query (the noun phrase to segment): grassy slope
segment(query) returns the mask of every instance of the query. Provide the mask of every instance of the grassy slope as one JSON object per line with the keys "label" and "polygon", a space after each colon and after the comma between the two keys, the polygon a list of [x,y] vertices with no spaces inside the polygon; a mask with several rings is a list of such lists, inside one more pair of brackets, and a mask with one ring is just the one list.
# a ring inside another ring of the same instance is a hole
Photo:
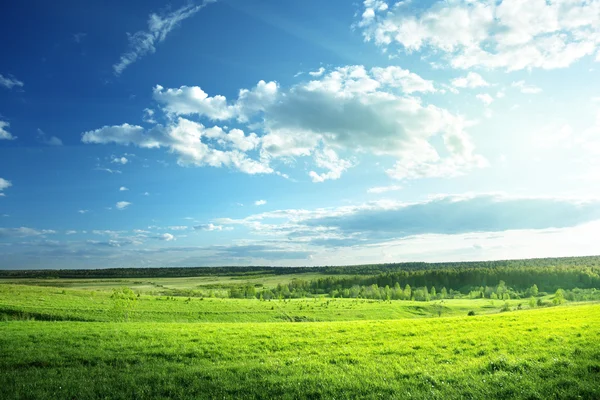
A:
{"label": "grassy slope", "polygon": [[382,321],[327,322],[304,324],[274,323],[226,324],[33,322],[15,321],[0,323],[0,398],[213,398],[217,397],[254,398],[446,398],[600,398],[600,305],[579,305],[499,314],[486,316]]}
{"label": "grassy slope", "polygon": [[[438,308],[442,306],[442,316],[465,315],[471,310],[481,313],[491,313],[498,312],[504,301],[484,299],[472,300],[450,300],[427,302],[393,301],[389,302],[353,299],[299,299],[287,301],[264,301],[239,299],[190,299],[178,297],[170,299],[155,296],[141,295],[128,315],[128,321],[149,322],[271,322],[292,321],[328,321],[394,319],[438,316]],[[23,316],[39,320],[114,321],[124,317],[123,313],[114,310],[114,301],[110,299],[110,292],[16,285],[0,285],[0,320],[2,315]],[[512,300],[508,303],[514,308],[521,302],[525,308],[528,300]]]}
{"label": "grassy slope", "polygon": [[147,293],[160,291],[166,289],[196,289],[205,290],[222,287],[252,285],[261,285],[266,288],[273,288],[280,284],[286,284],[295,279],[309,280],[331,276],[338,278],[347,277],[351,275],[330,275],[319,273],[304,273],[300,274],[289,274],[281,275],[269,274],[218,276],[219,275],[194,277],[160,278],[129,278],[107,279],[0,279],[0,284],[7,283],[19,283],[27,285],[33,285],[102,291],[121,286],[127,286],[138,292]]}

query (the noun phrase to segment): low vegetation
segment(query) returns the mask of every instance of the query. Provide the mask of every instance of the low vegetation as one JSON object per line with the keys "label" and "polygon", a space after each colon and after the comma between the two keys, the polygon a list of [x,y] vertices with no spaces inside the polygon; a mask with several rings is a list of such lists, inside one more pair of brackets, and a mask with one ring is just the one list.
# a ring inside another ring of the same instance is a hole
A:
{"label": "low vegetation", "polygon": [[585,260],[581,265],[520,265],[496,267],[473,266],[388,271],[362,275],[317,273],[269,274],[214,275],[201,277],[155,277],[83,278],[13,277],[0,281],[0,399],[182,398],[389,398],[446,399],[513,398],[532,399],[565,398],[600,399],[600,290],[595,287],[598,269]]}

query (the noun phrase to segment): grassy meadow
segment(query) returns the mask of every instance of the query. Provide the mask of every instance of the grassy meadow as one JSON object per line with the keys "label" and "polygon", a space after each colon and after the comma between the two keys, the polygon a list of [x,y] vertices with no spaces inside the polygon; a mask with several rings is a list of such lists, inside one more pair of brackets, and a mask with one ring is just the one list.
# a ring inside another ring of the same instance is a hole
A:
{"label": "grassy meadow", "polygon": [[[246,398],[251,399],[296,398],[501,399],[600,399],[600,305],[596,290],[565,292],[567,297],[577,295],[577,300],[556,301],[557,293],[541,291],[530,297],[530,292],[497,285],[491,296],[506,291],[501,298],[486,298],[485,290],[450,291],[447,299],[429,290],[428,301],[357,298],[332,297],[327,294],[264,300],[258,291],[253,298],[220,298],[233,281],[270,291],[299,279],[321,279],[327,275],[278,274],[250,278],[233,276],[91,279],[65,279],[23,278],[5,279],[0,282],[0,399],[149,399]],[[171,295],[182,290],[196,290],[197,296]],[[339,273],[335,279],[349,279]]]}

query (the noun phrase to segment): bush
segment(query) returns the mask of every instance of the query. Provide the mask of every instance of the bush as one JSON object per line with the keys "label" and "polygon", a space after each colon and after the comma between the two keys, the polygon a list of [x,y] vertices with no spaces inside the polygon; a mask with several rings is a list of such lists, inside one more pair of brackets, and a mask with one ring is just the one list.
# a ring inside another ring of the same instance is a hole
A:
{"label": "bush", "polygon": [[474,316],[476,315],[475,311],[472,310],[468,312],[468,316]]}

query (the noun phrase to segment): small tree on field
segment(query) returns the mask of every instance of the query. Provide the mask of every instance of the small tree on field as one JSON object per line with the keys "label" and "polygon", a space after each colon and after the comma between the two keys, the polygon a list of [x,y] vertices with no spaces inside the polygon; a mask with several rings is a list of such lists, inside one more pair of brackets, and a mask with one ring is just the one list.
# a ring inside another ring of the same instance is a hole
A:
{"label": "small tree on field", "polygon": [[557,290],[553,299],[553,303],[554,305],[558,305],[563,304],[565,300],[564,297],[564,291],[561,289],[557,289]]}
{"label": "small tree on field", "polygon": [[534,297],[538,295],[539,291],[537,285],[535,284],[533,284],[529,290],[530,295]]}
{"label": "small tree on field", "polygon": [[536,301],[534,297],[532,297],[530,298],[528,303],[530,308],[535,308],[536,304]]}
{"label": "small tree on field", "polygon": [[124,287],[119,289],[113,289],[113,292],[111,296],[111,300],[113,301],[113,311],[117,319],[121,319],[125,321],[128,321],[131,313],[135,307],[137,302],[137,298],[135,294],[129,287]]}

